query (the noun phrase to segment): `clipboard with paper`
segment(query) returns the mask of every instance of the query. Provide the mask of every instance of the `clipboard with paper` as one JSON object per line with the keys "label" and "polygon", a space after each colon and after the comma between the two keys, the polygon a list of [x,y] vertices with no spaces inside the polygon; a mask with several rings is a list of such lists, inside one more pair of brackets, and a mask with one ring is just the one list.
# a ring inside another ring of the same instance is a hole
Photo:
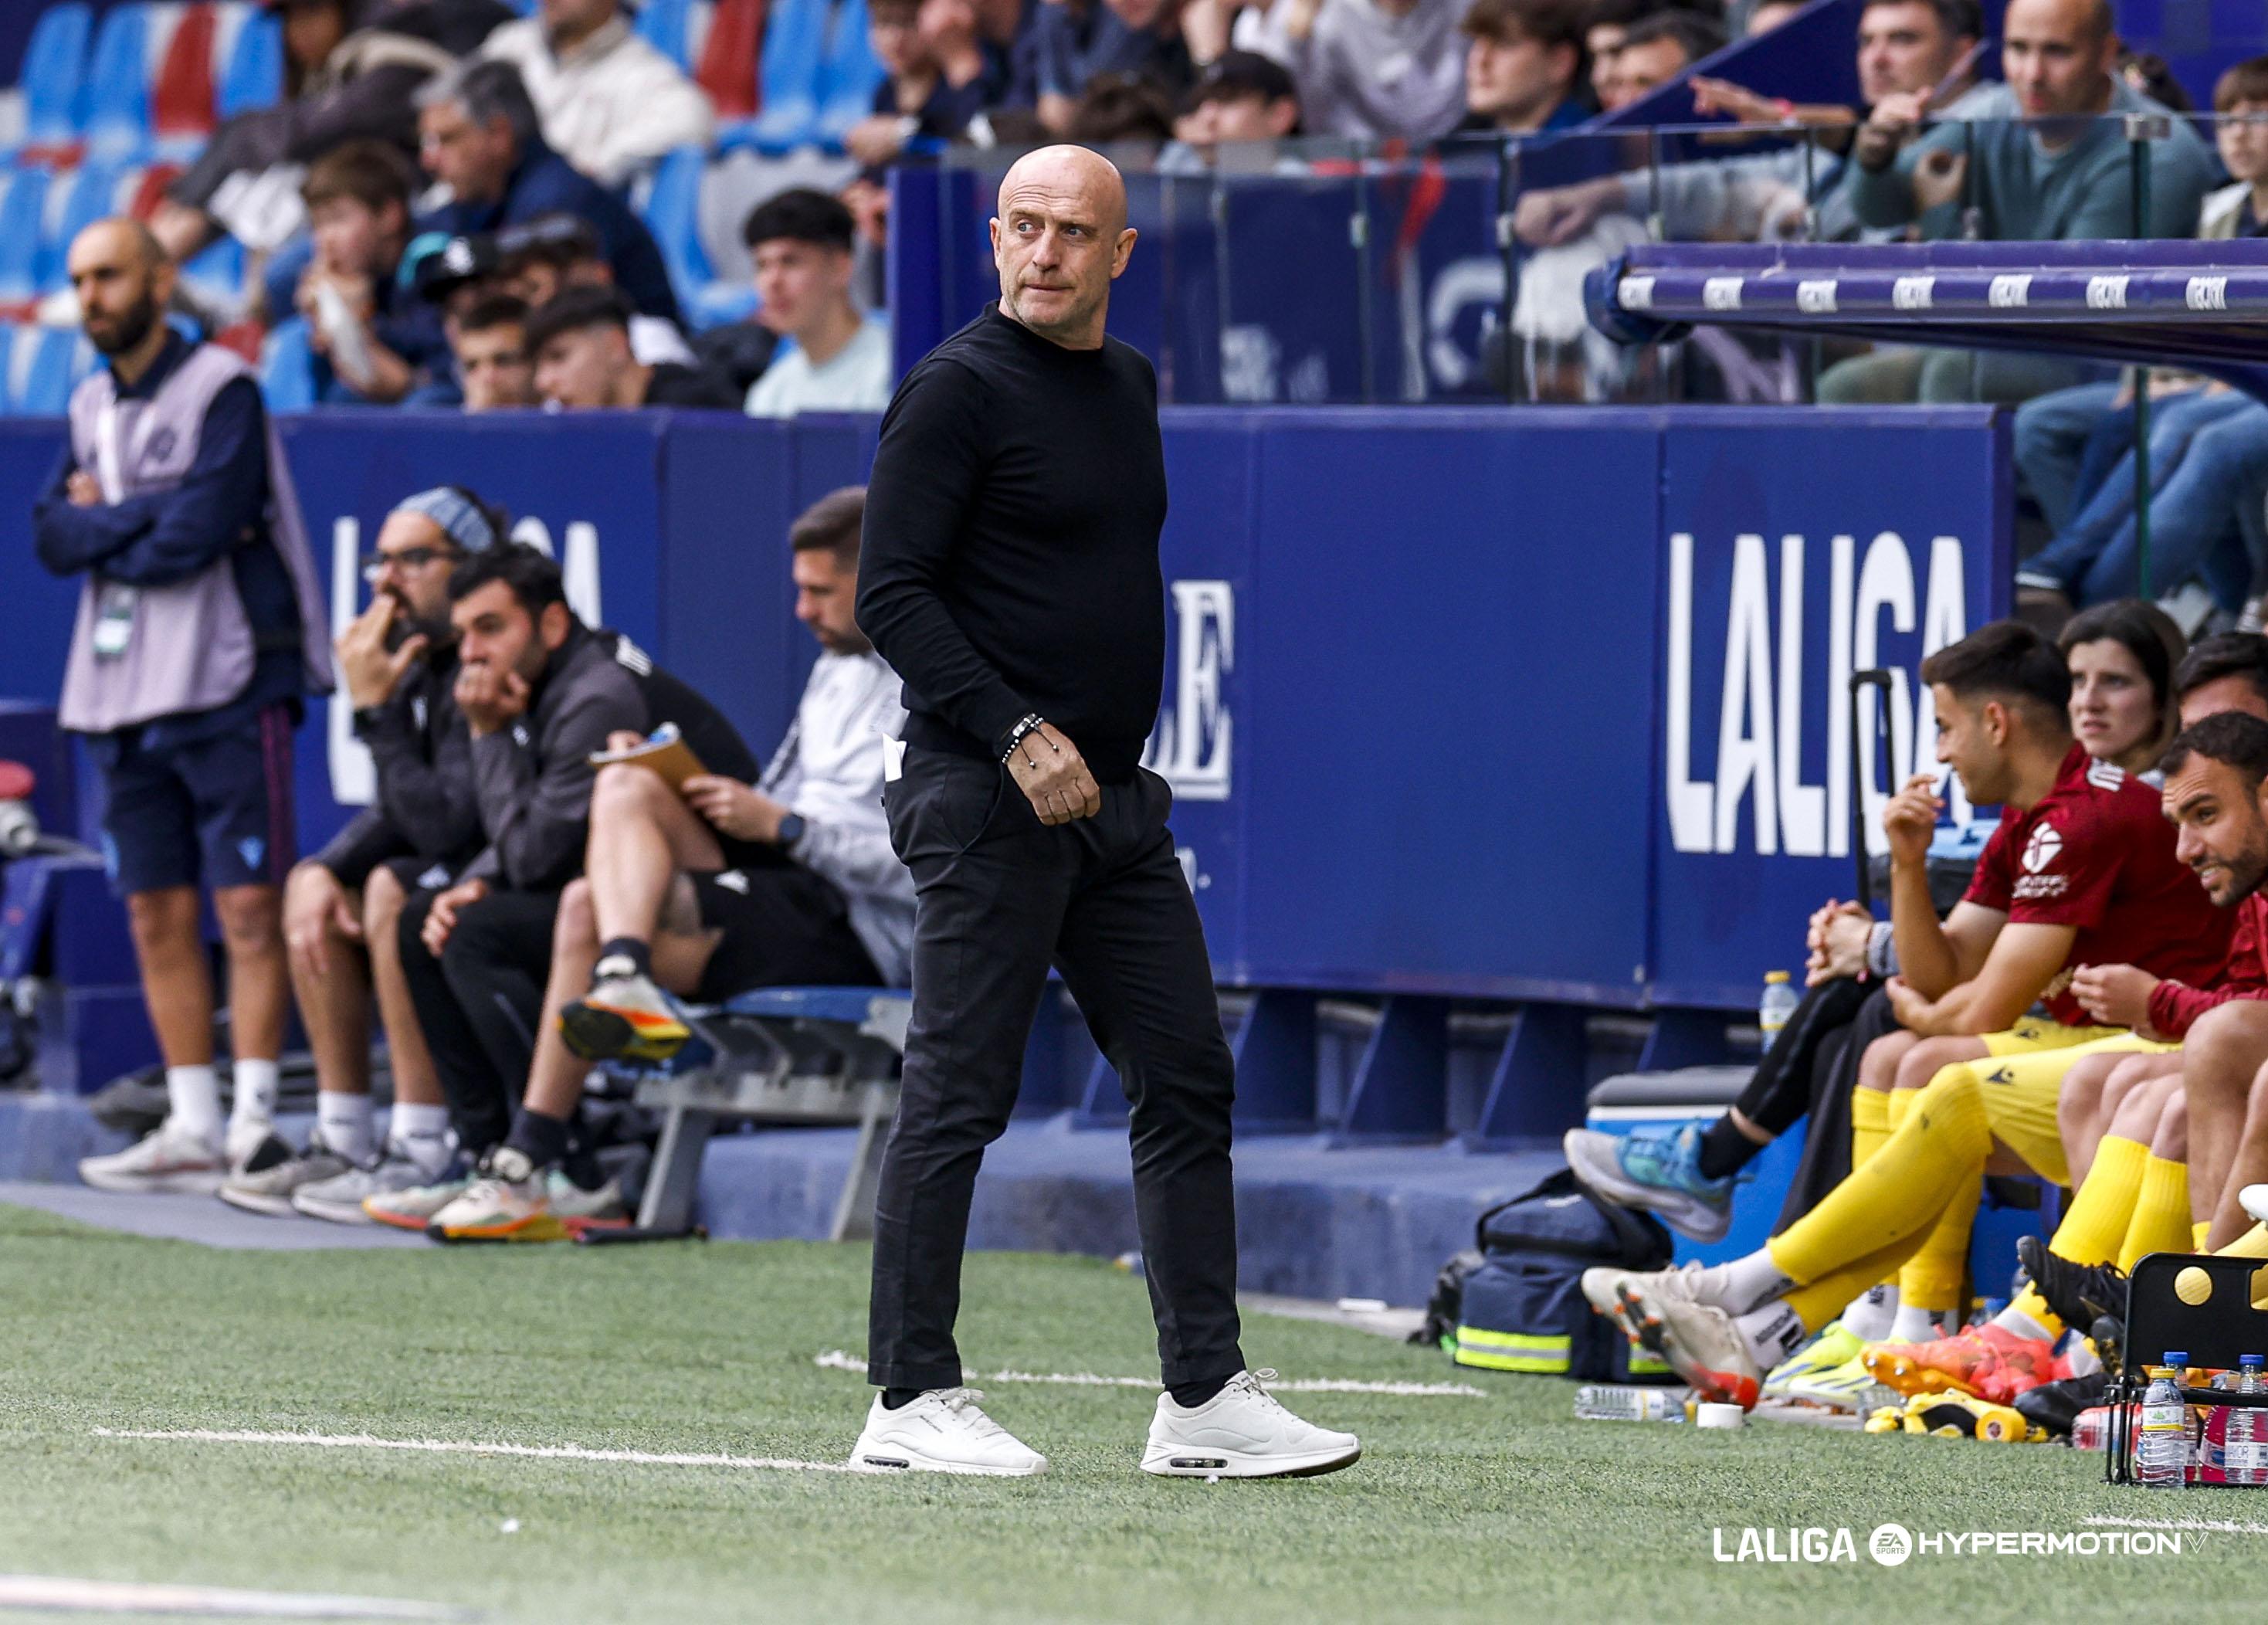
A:
{"label": "clipboard with paper", "polygon": [[708,772],[692,749],[683,742],[676,722],[666,722],[637,746],[593,753],[587,759],[595,769],[618,764],[630,764],[656,772],[673,790],[681,792],[686,780]]}

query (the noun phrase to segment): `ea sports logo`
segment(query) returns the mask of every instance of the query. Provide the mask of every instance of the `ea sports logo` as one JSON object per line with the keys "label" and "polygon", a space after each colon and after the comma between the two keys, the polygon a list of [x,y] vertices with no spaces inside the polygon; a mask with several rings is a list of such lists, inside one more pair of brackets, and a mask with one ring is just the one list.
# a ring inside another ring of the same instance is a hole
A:
{"label": "ea sports logo", "polygon": [[2030,837],[2022,857],[2022,865],[2027,871],[2036,874],[2051,865],[2059,854],[2062,844],[2058,832],[2051,825],[2043,824],[2036,829]]}
{"label": "ea sports logo", "polygon": [[1884,1523],[1873,1532],[1869,1543],[1869,1551],[1874,1561],[1884,1567],[1896,1567],[1905,1562],[1911,1555],[1913,1543],[1910,1532],[1896,1523]]}

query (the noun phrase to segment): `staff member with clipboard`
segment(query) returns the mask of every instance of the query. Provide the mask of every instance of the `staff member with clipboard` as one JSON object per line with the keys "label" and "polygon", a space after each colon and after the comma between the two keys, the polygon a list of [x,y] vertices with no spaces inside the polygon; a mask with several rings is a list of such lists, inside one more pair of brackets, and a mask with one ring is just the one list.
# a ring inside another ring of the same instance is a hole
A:
{"label": "staff member with clipboard", "polygon": [[[248,365],[226,349],[187,340],[164,321],[175,270],[144,225],[122,218],[94,223],[75,239],[66,262],[86,336],[107,361],[77,386],[69,404],[70,445],[33,513],[37,554],[53,573],[84,577],[61,702],[62,726],[85,737],[105,786],[104,847],[113,884],[126,900],[149,1013],[166,1065],[170,1112],[163,1125],[130,1149],[80,1163],[85,1182],[112,1191],[211,1191],[269,1140],[290,989],[281,923],[282,884],[298,853],[291,793],[292,736],[309,692],[328,692],[332,671],[324,604],[286,467]],[[200,885],[210,890],[228,956],[234,1104],[224,1132],[212,1045],[214,994],[200,934]]]}

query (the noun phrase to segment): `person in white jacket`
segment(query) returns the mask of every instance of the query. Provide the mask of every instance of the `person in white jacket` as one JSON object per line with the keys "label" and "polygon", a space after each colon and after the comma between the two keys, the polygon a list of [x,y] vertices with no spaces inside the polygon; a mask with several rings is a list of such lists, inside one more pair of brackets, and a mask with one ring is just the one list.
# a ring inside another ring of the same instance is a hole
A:
{"label": "person in white jacket", "polygon": [[498,26],[482,45],[481,55],[511,63],[519,72],[538,112],[545,141],[578,169],[607,186],[620,187],[677,147],[706,144],[711,134],[714,113],[705,94],[668,58],[633,31],[618,0],[541,0],[537,14]]}
{"label": "person in white jacket", "polygon": [[821,647],[785,738],[754,786],[711,772],[688,778],[678,791],[648,768],[619,763],[601,769],[592,796],[585,875],[562,894],[538,1042],[522,1104],[482,1178],[431,1217],[429,1231],[449,1240],[564,1239],[569,1229],[553,1210],[549,1173],[565,1157],[590,1061],[622,1056],[664,1059],[690,1036],[668,994],[713,1004],[757,986],[819,984],[904,986],[910,978],[914,913],[912,877],[894,851],[881,805],[886,744],[904,733],[900,680],[858,630],[852,616],[865,491],[848,486],[821,499],[790,529],[797,613]]}

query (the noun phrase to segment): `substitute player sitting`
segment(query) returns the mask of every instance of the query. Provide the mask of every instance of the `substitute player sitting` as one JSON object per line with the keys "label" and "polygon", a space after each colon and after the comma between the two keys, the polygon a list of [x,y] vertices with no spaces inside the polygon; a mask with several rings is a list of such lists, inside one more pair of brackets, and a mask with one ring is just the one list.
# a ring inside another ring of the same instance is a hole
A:
{"label": "substitute player sitting", "polygon": [[[2070,737],[2064,666],[2029,626],[2002,621],[1932,655],[1921,668],[1936,710],[1939,759],[1953,765],[1972,801],[2007,808],[1965,898],[1944,925],[1902,896],[1895,909],[1904,974],[1889,988],[1910,1033],[1876,1041],[1854,1104],[1854,1173],[1818,1208],[1755,1253],[1719,1270],[1643,1274],[1589,1271],[1584,1286],[1594,1304],[1653,1341],[1697,1386],[1753,1405],[1762,1374],[1852,1299],[1958,1231],[1962,1252],[1996,1134],[2021,1165],[2063,1182],[2054,1076],[2021,1075],[2007,1059],[2111,1037],[2138,1046],[2149,1041],[2091,1026],[2070,991],[2066,963],[2127,963],[2203,986],[2224,962],[2231,925],[2179,863],[2154,791],[2120,770],[2091,760]],[[1924,865],[1936,805],[1926,781],[1914,783],[1889,817],[1895,893],[1926,890]],[[1917,1033],[1948,1038],[1926,1090],[1896,1090],[1915,1133],[1896,1140],[1890,1088]],[[1942,1257],[1929,1255],[1922,1274],[1899,1274],[1903,1296],[1957,1297],[1961,1267],[1955,1262],[1950,1294],[1936,1278]],[[2046,1001],[2046,1018],[2023,1018],[2036,998]],[[1877,1167],[1896,1141],[1902,1158]]]}

